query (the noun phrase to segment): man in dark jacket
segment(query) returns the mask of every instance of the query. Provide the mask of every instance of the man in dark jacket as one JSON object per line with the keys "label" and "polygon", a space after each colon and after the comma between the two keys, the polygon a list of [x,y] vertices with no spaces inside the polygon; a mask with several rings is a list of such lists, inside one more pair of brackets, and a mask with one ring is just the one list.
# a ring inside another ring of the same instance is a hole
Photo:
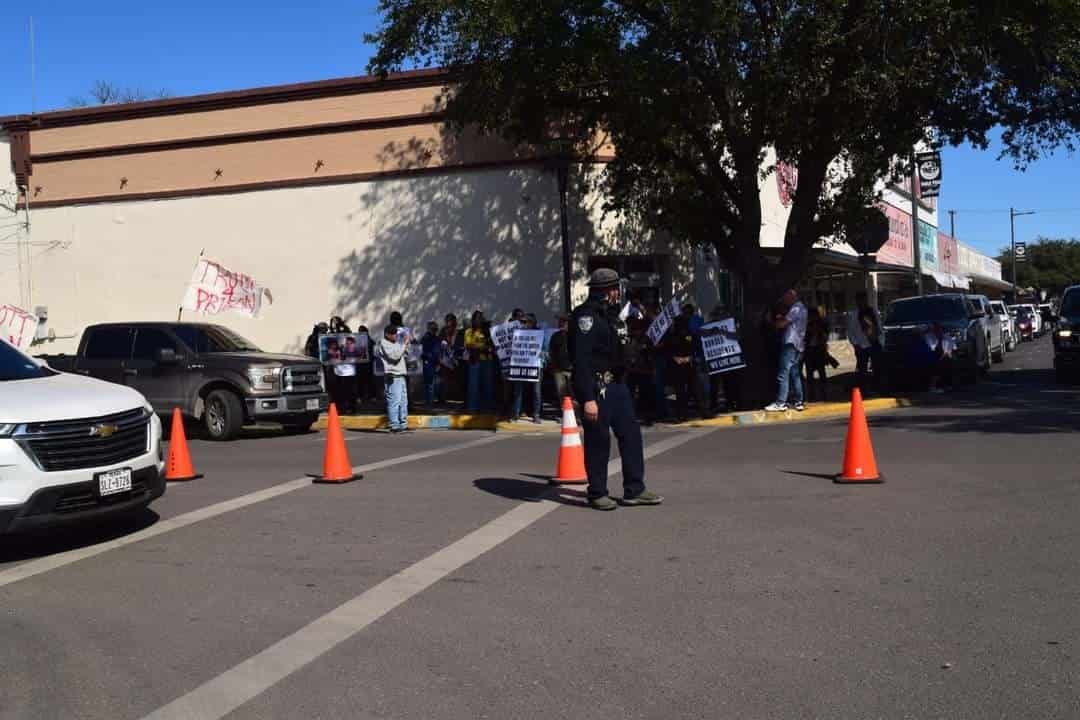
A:
{"label": "man in dark jacket", "polygon": [[558,329],[551,337],[549,345],[549,366],[552,370],[556,399],[556,406],[561,407],[562,399],[572,395],[571,380],[572,361],[569,346],[569,316],[565,314],[560,314],[558,320]]}

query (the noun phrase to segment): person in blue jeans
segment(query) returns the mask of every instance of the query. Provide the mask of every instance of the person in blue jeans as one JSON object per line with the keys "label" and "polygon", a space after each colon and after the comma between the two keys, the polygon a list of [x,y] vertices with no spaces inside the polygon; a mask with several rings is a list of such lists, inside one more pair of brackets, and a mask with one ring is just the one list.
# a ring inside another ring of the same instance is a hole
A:
{"label": "person in blue jeans", "polygon": [[384,329],[384,336],[377,349],[377,353],[384,366],[385,378],[385,393],[390,430],[394,434],[405,432],[408,428],[408,398],[406,357],[407,353],[407,345],[398,341],[398,326],[391,324]]}
{"label": "person in blue jeans", "polygon": [[494,409],[494,350],[490,338],[490,324],[486,321],[482,312],[476,311],[472,315],[471,326],[464,332],[464,345],[468,360],[468,373],[467,410],[474,412],[481,410],[489,412]]}
{"label": "person in blue jeans", "polygon": [[786,314],[776,316],[775,327],[782,332],[782,343],[777,380],[778,390],[776,400],[764,409],[768,412],[782,412],[787,410],[789,393],[794,397],[794,409],[800,412],[804,410],[801,369],[801,358],[805,348],[805,338],[808,319],[808,312],[804,304],[798,300],[797,290],[791,289],[786,292],[781,300],[781,306],[787,308]]}
{"label": "person in blue jeans", "polygon": [[442,402],[442,380],[440,370],[440,363],[442,356],[443,340],[440,336],[437,323],[433,321],[428,323],[426,333],[421,339],[423,374],[425,389],[425,405],[430,408]]}

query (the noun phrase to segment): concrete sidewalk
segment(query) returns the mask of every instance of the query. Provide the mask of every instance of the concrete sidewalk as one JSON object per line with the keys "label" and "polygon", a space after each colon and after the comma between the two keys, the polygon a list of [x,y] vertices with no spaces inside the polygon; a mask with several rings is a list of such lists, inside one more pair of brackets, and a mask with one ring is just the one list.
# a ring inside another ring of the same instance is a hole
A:
{"label": "concrete sidewalk", "polygon": [[[676,429],[711,427],[717,428],[841,418],[850,413],[850,402],[811,403],[803,413],[790,410],[780,413],[767,413],[763,410],[726,413],[709,419],[693,420],[681,423],[656,423],[660,426]],[[528,421],[510,422],[492,414],[448,413],[442,414],[416,413],[409,416],[409,428],[417,430],[486,430],[498,432],[531,433],[560,433],[561,423],[555,420],[544,420],[539,425]],[[379,431],[389,428],[387,415],[372,415],[340,416],[341,424],[344,429],[356,431]],[[914,404],[908,398],[885,397],[864,400],[864,410],[874,412],[910,407]],[[327,418],[324,414],[313,428],[319,430],[327,429]]]}

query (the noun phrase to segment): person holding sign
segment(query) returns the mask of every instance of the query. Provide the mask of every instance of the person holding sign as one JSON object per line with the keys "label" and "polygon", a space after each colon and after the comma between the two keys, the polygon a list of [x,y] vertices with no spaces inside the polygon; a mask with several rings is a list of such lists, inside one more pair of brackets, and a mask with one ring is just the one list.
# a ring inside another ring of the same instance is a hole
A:
{"label": "person holding sign", "polygon": [[588,506],[598,510],[614,510],[619,505],[608,496],[607,478],[610,455],[610,432],[615,433],[622,463],[624,494],[619,502],[626,506],[659,505],[664,498],[645,489],[645,473],[641,431],[635,415],[632,398],[624,380],[626,364],[620,330],[619,312],[620,280],[617,271],[604,268],[592,272],[589,281],[590,295],[587,301],[575,309],[570,327],[570,343],[573,362],[572,383],[575,397],[582,404],[586,471],[588,478]]}
{"label": "person holding sign", "polygon": [[521,414],[524,394],[527,388],[532,397],[532,423],[541,424],[542,397],[540,380],[543,370],[543,359],[542,355],[543,331],[536,331],[537,321],[534,314],[525,315],[522,327],[514,331],[509,368],[510,380],[513,386],[513,396],[510,422],[517,422]]}

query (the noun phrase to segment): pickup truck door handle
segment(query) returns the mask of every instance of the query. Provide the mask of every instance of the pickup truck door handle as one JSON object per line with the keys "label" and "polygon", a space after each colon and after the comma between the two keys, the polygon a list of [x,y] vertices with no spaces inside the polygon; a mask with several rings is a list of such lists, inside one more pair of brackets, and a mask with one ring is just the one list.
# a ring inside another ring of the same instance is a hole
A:
{"label": "pickup truck door handle", "polygon": [[204,369],[206,365],[202,364],[189,364],[191,365],[187,365],[188,369]]}
{"label": "pickup truck door handle", "polygon": [[124,369],[122,373],[126,376],[137,376],[138,374],[138,370],[134,369]]}

